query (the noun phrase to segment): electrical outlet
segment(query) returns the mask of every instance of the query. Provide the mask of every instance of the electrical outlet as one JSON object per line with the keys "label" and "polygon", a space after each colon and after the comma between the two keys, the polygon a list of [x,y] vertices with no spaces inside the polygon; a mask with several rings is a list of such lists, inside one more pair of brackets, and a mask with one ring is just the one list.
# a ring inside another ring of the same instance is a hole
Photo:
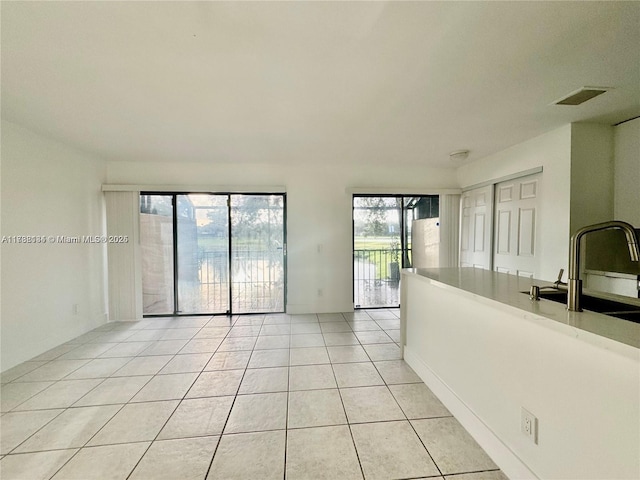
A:
{"label": "electrical outlet", "polygon": [[322,290],[321,288],[317,290],[317,293],[318,297],[322,297],[323,295],[323,288]]}
{"label": "electrical outlet", "polygon": [[522,408],[521,413],[521,429],[522,433],[530,439],[534,444],[538,444],[538,419],[530,412],[524,408]]}
{"label": "electrical outlet", "polygon": [[73,315],[78,315],[79,311],[79,304],[73,304],[72,309]]}

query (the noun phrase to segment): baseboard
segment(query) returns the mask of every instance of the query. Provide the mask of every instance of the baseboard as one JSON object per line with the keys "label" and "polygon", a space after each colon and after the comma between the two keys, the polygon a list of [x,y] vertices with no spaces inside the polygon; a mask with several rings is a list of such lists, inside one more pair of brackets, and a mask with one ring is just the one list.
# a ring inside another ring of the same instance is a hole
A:
{"label": "baseboard", "polygon": [[143,317],[137,318],[129,318],[117,319],[113,319],[109,318],[108,313],[106,316],[106,322],[104,323],[126,322],[136,322],[144,319]]}
{"label": "baseboard", "polygon": [[516,454],[506,445],[500,439],[449,387],[443,380],[438,377],[411,348],[405,345],[404,350],[404,359],[461,424],[471,435],[507,476],[511,479],[537,480],[538,478]]}
{"label": "baseboard", "polygon": [[299,314],[322,313],[333,313],[354,312],[353,304],[334,307],[320,307],[316,305],[308,304],[287,304],[286,309],[286,314]]}

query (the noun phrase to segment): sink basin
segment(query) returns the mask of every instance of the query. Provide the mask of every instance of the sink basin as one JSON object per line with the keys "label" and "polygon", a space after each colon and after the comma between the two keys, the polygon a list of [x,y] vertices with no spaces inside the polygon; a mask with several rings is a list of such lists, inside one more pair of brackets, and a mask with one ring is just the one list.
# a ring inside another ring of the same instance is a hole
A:
{"label": "sink basin", "polygon": [[[640,306],[628,304],[611,300],[588,295],[582,295],[581,302],[583,310],[587,310],[630,321],[640,324]],[[540,292],[540,298],[545,299],[564,304],[566,305],[567,301],[567,292],[559,290],[546,291],[544,290]],[[522,292],[528,294],[530,292]]]}
{"label": "sink basin", "polygon": [[630,321],[637,323],[640,323],[640,311],[630,311],[626,312],[606,313],[608,315],[618,318]]}

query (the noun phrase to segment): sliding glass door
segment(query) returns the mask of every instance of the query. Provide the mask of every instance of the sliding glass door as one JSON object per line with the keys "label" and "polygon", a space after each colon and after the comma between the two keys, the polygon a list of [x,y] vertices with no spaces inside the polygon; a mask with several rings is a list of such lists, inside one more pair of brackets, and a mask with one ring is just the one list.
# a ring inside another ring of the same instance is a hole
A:
{"label": "sliding glass door", "polygon": [[230,311],[229,284],[229,239],[227,195],[195,194],[177,195],[177,278],[178,306],[177,313],[188,314],[215,313],[225,313]]}
{"label": "sliding glass door", "polygon": [[353,198],[353,209],[354,241],[353,245],[354,265],[354,304],[356,308],[379,307],[397,307],[399,303],[399,290],[398,286],[400,275],[402,244],[402,210],[401,197],[357,196]]}
{"label": "sliding glass door", "polygon": [[363,308],[398,307],[400,302],[399,292],[400,268],[437,266],[439,251],[439,195],[418,196],[388,195],[384,196],[364,195],[355,195],[353,199],[353,240],[354,308]]}
{"label": "sliding glass door", "polygon": [[172,314],[214,314],[283,312],[285,303],[285,195],[252,195],[236,194],[182,193],[164,194],[142,193],[140,205],[142,259],[143,263],[143,311],[145,315]]}
{"label": "sliding glass door", "polygon": [[234,313],[275,312],[284,312],[285,243],[284,238],[284,195],[231,195],[231,253],[232,305]]}
{"label": "sliding glass door", "polygon": [[142,195],[140,200],[140,245],[142,264],[143,310],[144,314],[172,314],[175,308],[174,285],[174,230],[173,195],[156,194],[158,195]]}

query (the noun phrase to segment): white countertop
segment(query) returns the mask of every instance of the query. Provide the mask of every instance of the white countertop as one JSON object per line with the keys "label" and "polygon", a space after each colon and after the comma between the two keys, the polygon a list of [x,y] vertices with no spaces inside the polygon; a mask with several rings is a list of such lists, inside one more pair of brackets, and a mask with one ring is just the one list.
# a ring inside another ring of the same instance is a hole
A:
{"label": "white countertop", "polygon": [[[434,281],[446,287],[454,288],[537,316],[541,316],[563,324],[582,330],[640,349],[640,324],[625,320],[589,311],[577,312],[568,312],[564,304],[559,303],[549,300],[541,299],[537,301],[530,300],[528,294],[520,292],[528,292],[531,285],[552,285],[548,282],[475,268],[435,268],[433,269],[403,269],[402,274]],[[629,299],[628,303],[639,303]],[[602,297],[611,298],[611,294]]]}

